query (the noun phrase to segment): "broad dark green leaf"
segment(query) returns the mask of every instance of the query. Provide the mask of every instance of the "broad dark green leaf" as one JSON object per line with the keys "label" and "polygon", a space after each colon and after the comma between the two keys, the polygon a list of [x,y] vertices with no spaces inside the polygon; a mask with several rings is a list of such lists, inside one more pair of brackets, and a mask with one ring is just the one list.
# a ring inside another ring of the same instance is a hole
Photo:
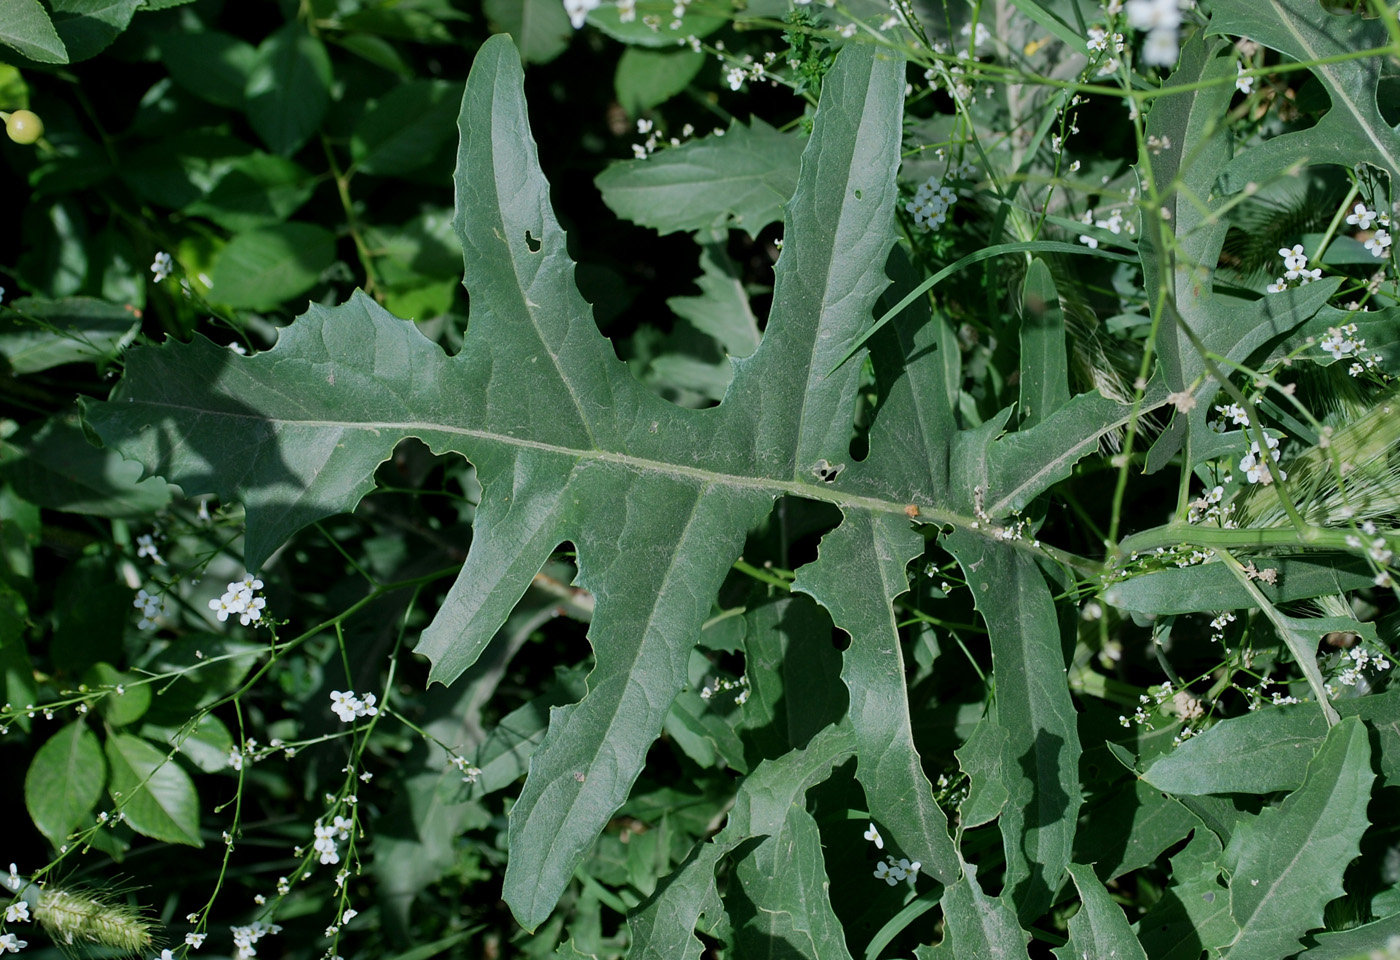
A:
{"label": "broad dark green leaf", "polygon": [[296,152],[319,126],[329,105],[333,68],[322,41],[307,34],[300,23],[294,21],[283,26],[260,44],[245,89],[245,111],[251,126],[273,152],[286,156]]}
{"label": "broad dark green leaf", "polygon": [[1203,826],[1200,819],[1175,798],[1169,797],[1143,780],[1133,777],[1118,782],[1113,789],[1086,800],[1074,847],[1075,862],[1093,864],[1097,875],[1105,882],[1155,862],[1164,851]]}
{"label": "broad dark green leaf", "polygon": [[82,674],[82,682],[95,691],[105,688],[105,694],[97,703],[98,711],[107,723],[115,727],[126,726],[140,719],[149,708],[152,699],[151,686],[133,683],[138,677],[118,670],[109,663],[98,662]]}
{"label": "broad dark green leaf", "polygon": [[852,636],[843,656],[842,676],[851,697],[849,710],[857,743],[857,777],[864,788],[871,815],[896,852],[922,863],[924,871],[946,884],[958,878],[957,854],[949,837],[946,816],[936,802],[914,741],[901,643],[892,601],[909,589],[905,565],[924,550],[924,539],[904,515],[844,509],[843,523],[821,541],[818,560],[799,569],[792,590],[810,594],[831,612],[833,620]]}
{"label": "broad dark green leaf", "polygon": [[1069,922],[1069,942],[1053,951],[1060,960],[1147,960],[1147,954],[1131,929],[1122,907],[1115,903],[1091,867],[1080,864],[1070,864],[1067,869],[1079,893],[1082,907]]}
{"label": "broad dark green leaf", "polygon": [[350,143],[351,154],[357,168],[366,173],[381,175],[396,175],[417,169],[432,160],[435,154],[451,137],[454,131],[452,122],[459,108],[458,84],[435,80],[416,80],[399,85],[377,100],[371,101],[355,126]]}
{"label": "broad dark green leaf", "polygon": [[267,310],[310,290],[335,259],[335,237],[330,231],[309,223],[289,222],[252,230],[238,235],[220,251],[210,277],[210,299],[233,307]]}
{"label": "broad dark green leaf", "polygon": [[260,152],[233,159],[207,194],[184,208],[184,214],[203,217],[234,232],[246,231],[282,222],[309,200],[315,188],[314,178],[305,168],[285,158]]}
{"label": "broad dark green leaf", "polygon": [[78,828],[89,824],[106,781],[106,764],[97,738],[82,720],[63,726],[36,751],[25,777],[24,790],[26,806],[35,825],[56,847],[64,844],[69,834]]}
{"label": "broad dark green leaf", "polygon": [[838,680],[843,659],[832,643],[822,641],[831,637],[832,623],[826,612],[803,596],[795,595],[753,608],[745,614],[744,653],[751,694],[743,712],[746,738],[757,746],[757,759],[775,759],[793,748],[804,748],[810,739],[827,726],[838,721],[847,713],[847,698]]}
{"label": "broad dark green leaf", "polygon": [[228,34],[213,29],[200,32],[182,31],[162,36],[158,42],[161,59],[177,84],[194,95],[219,106],[242,110],[245,103],[245,91],[257,57],[257,51],[252,45]]}
{"label": "broad dark green leaf", "polygon": [[44,7],[36,0],[0,0],[0,41],[32,60],[43,63],[69,63],[69,56]]}
{"label": "broad dark green leaf", "polygon": [[1298,952],[1302,935],[1323,925],[1323,906],[1345,892],[1342,881],[1347,864],[1359,854],[1359,840],[1370,822],[1367,815],[1373,779],[1367,731],[1359,719],[1349,716],[1332,728],[1308,769],[1304,784],[1277,807],[1267,808],[1240,830],[1238,851],[1229,889],[1230,908],[1240,930],[1228,939],[1215,941],[1211,946],[1227,951],[1231,960],[1273,960]]}
{"label": "broad dark green leaf", "polygon": [[132,308],[89,298],[72,298],[56,300],[22,298],[9,305],[12,312],[0,319],[0,353],[4,354],[13,373],[20,375],[38,372],[67,363],[114,359],[135,337],[140,328],[141,318]]}
{"label": "broad dark green leaf", "polygon": [[548,63],[566,49],[575,32],[563,4],[552,0],[484,0],[483,9],[495,32],[505,32],[511,35],[525,63]]}
{"label": "broad dark green leaf", "polygon": [[125,156],[120,172],[123,179],[145,200],[177,210],[197,201],[213,190],[221,178],[229,172],[237,161],[255,153],[249,144],[225,134],[205,131],[190,131],[146,146]]}
{"label": "broad dark green leaf", "polygon": [[75,420],[53,418],[31,422],[0,445],[0,473],[22,497],[40,506],[64,512],[109,517],[144,517],[167,506],[172,499],[171,486],[155,476],[142,480],[140,465],[122,458],[115,450],[95,447]]}
{"label": "broad dark green leaf", "polygon": [[1023,924],[1036,920],[1048,907],[1070,861],[1081,800],[1078,770],[1080,750],[1075,711],[1065,680],[1066,664],[1050,589],[1030,553],[1014,545],[996,542],[958,529],[942,543],[961,565],[990,635],[996,681],[995,716],[1009,738],[1003,754],[1015,765],[1009,771],[1003,763],[1003,776],[1010,798],[999,819],[1007,862],[1006,887]]}
{"label": "broad dark green leaf", "polygon": [[127,27],[134,13],[142,6],[143,0],[48,0],[53,14],[53,24],[67,51],[69,62],[77,62],[95,56],[110,45]]}
{"label": "broad dark green leaf", "polygon": [[1248,38],[1278,51],[1295,61],[1333,60],[1309,67],[1326,91],[1331,107],[1318,123],[1305,129],[1273,137],[1241,154],[1220,173],[1220,187],[1229,194],[1242,189],[1250,181],[1261,183],[1278,176],[1301,159],[1314,164],[1337,164],[1347,168],[1369,162],[1393,177],[1400,176],[1400,137],[1382,115],[1377,102],[1378,85],[1382,75],[1383,57],[1352,57],[1355,51],[1387,46],[1393,41],[1382,21],[1358,15],[1334,15],[1316,0],[1224,0],[1212,4],[1207,34]]}
{"label": "broad dark green leaf", "polygon": [[[1298,789],[1303,784],[1310,761],[1326,740],[1328,729],[1325,719],[1313,704],[1293,704],[1267,708],[1223,721],[1154,761],[1142,777],[1157,788],[1175,794],[1246,793],[1260,794]],[[1400,690],[1390,690],[1382,694],[1333,702],[1341,716],[1356,716],[1375,730],[1380,753],[1378,765],[1384,785],[1400,773]]]}
{"label": "broad dark green leaf", "polygon": [[193,782],[175,761],[143,739],[126,733],[115,733],[108,736],[105,750],[111,773],[109,791],[126,816],[126,820],[135,831],[152,839],[198,847],[204,846],[199,830],[200,806]]}
{"label": "broad dark green leaf", "polygon": [[615,163],[595,179],[606,204],[619,216],[665,234],[678,231],[741,229],[755,237],[764,226],[784,218],[783,209],[797,185],[799,160],[805,144],[796,134],[780,132],[755,116],[749,127],[735,121],[722,135],[711,134],[642,159]]}
{"label": "broad dark green leaf", "polygon": [[230,729],[214,713],[206,713],[192,728],[188,726],[167,726],[150,723],[144,723],[138,732],[141,737],[159,744],[165,744],[176,749],[196,767],[206,773],[218,773],[229,769],[231,753],[235,747]]}
{"label": "broad dark green leaf", "polygon": [[615,91],[619,102],[629,115],[634,117],[666,101],[685,90],[707,60],[704,53],[687,49],[656,51],[629,46],[619,59],[614,78]]}

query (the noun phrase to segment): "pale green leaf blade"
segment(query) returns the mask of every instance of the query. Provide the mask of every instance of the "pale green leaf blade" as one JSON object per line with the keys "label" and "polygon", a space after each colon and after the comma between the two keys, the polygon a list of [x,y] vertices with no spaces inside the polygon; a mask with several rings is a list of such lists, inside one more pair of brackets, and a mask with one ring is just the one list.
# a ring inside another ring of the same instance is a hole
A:
{"label": "pale green leaf blade", "polygon": [[547,63],[555,58],[566,49],[575,32],[563,4],[552,0],[485,0],[483,8],[493,27],[493,32],[506,32],[511,35],[525,63]]}
{"label": "pale green leaf blade", "polygon": [[329,56],[322,42],[308,34],[299,22],[290,22],[260,44],[245,89],[245,111],[251,126],[274,153],[289,156],[297,151],[320,125],[329,106],[332,69]]}
{"label": "pale green leaf blade", "polygon": [[712,898],[716,887],[714,871],[719,860],[751,837],[768,837],[760,846],[772,845],[794,809],[801,810],[806,790],[829,777],[832,768],[850,756],[854,747],[849,728],[832,726],[816,734],[804,748],[793,750],[776,759],[763,761],[741,785],[723,831],[693,853],[664,887],[628,917],[633,940],[633,960],[698,960],[704,947],[693,933],[704,904]]}
{"label": "pale green leaf blade", "polygon": [[687,49],[656,51],[628,46],[619,60],[614,77],[614,86],[618,101],[630,116],[634,117],[666,101],[685,90],[701,69],[707,58],[703,52]]}
{"label": "pale green leaf blade", "polygon": [[[1325,719],[1312,704],[1291,704],[1268,708],[1223,721],[1157,759],[1143,774],[1143,779],[1159,789],[1174,794],[1269,793],[1296,790],[1303,784],[1309,763],[1325,741],[1328,729]],[[1400,689],[1380,694],[1334,702],[1340,716],[1356,716],[1376,731],[1380,753],[1380,768],[1384,784],[1400,772]],[[1240,763],[1241,757],[1249,757],[1249,763]]]}
{"label": "pale green leaf blade", "polygon": [[1240,931],[1232,939],[1212,945],[1228,952],[1229,960],[1272,960],[1299,951],[1302,934],[1322,926],[1324,904],[1344,893],[1342,877],[1348,863],[1360,853],[1359,840],[1370,822],[1367,816],[1373,781],[1367,732],[1360,720],[1350,716],[1334,726],[1309,767],[1304,784],[1277,807],[1265,809],[1245,830],[1230,885],[1230,905]]}
{"label": "pale green leaf blade", "polygon": [[968,793],[959,809],[959,824],[962,829],[974,828],[990,822],[1000,815],[1010,797],[1008,782],[1015,786],[1014,761],[1008,754],[1009,736],[990,712],[979,722],[972,735],[955,753],[961,768],[969,779]]}
{"label": "pale green leaf blade", "polygon": [[1080,895],[1082,907],[1069,922],[1069,942],[1053,952],[1062,960],[1147,960],[1147,955],[1137,937],[1131,929],[1122,908],[1111,899],[1108,892],[1090,867],[1080,864],[1070,864],[1067,869]]}
{"label": "pale green leaf blade", "polygon": [[809,594],[829,610],[834,621],[852,636],[843,656],[842,678],[850,694],[850,712],[857,743],[857,777],[864,788],[872,817],[894,850],[922,863],[924,871],[946,884],[958,878],[957,854],[949,837],[946,817],[936,802],[914,742],[902,651],[892,602],[909,589],[904,566],[924,550],[923,538],[904,516],[877,515],[848,509],[840,526],[821,540],[818,560],[799,569],[792,590]]}
{"label": "pale green leaf blade", "polygon": [[1316,944],[1298,955],[1299,960],[1370,960],[1379,946],[1388,946],[1400,937],[1400,914],[1396,914],[1344,931],[1317,934],[1315,938]]}
{"label": "pale green leaf blade", "polygon": [[418,169],[432,160],[437,151],[450,139],[459,103],[456,83],[437,80],[414,80],[395,87],[382,97],[369,103],[352,132],[349,148],[357,170],[370,174],[392,176]]}
{"label": "pale green leaf blade", "polygon": [[1212,17],[1206,33],[1248,38],[1272,48],[1297,61],[1334,60],[1308,67],[1327,91],[1332,109],[1312,128],[1275,137],[1240,155],[1222,171],[1220,185],[1225,192],[1239,191],[1250,181],[1263,182],[1299,162],[1338,164],[1349,168],[1363,162],[1377,166],[1393,177],[1400,176],[1400,136],[1381,114],[1377,102],[1377,88],[1382,75],[1383,57],[1351,57],[1356,51],[1390,46],[1391,38],[1382,21],[1357,14],[1336,15],[1314,0],[1225,0],[1211,5]]}
{"label": "pale green leaf blade", "polygon": [[[1105,601],[1121,609],[1156,615],[1185,614],[1206,610],[1237,610],[1255,608],[1254,600],[1244,588],[1217,564],[1204,563],[1182,568],[1170,568],[1123,580],[1109,586],[1104,595]],[[1274,604],[1343,593],[1373,584],[1373,573],[1363,561],[1334,554],[1312,554],[1298,557],[1269,557],[1260,568],[1277,570],[1277,584],[1260,581],[1255,585]],[[1128,550],[1134,549],[1134,540],[1124,541]]]}
{"label": "pale green leaf blade", "polygon": [[134,13],[142,6],[143,0],[49,0],[53,14],[53,26],[65,46],[70,63],[92,58],[112,44],[127,27]]}
{"label": "pale green leaf blade", "polygon": [[1023,429],[1042,422],[1070,401],[1068,378],[1069,370],[1064,315],[1053,278],[1043,259],[1037,257],[1027,270],[1021,294],[1020,367],[1020,413]]}
{"label": "pale green leaf blade", "polygon": [[335,259],[335,236],[325,228],[309,223],[289,222],[252,230],[238,235],[221,251],[210,275],[210,299],[233,307],[268,310],[311,289]]}
{"label": "pale green leaf blade", "polygon": [[1070,861],[1081,799],[1078,770],[1080,751],[1076,713],[1068,690],[1058,622],[1048,584],[1029,553],[958,529],[942,543],[961,565],[990,635],[996,682],[995,709],[998,722],[1009,734],[1007,752],[1019,769],[1006,783],[1011,796],[1000,819],[1008,865],[1006,882],[1022,922],[1031,923],[1047,909]]}
{"label": "pale green leaf blade", "polygon": [[673,698],[686,682],[689,649],[730,564],[742,548],[744,532],[768,511],[767,499],[656,476],[630,478],[622,471],[598,469],[570,486],[574,495],[596,505],[573,538],[579,547],[579,584],[605,596],[609,582],[628,583],[628,595],[597,608],[590,631],[597,659],[586,696],[576,704],[553,710],[548,734],[531,760],[531,773],[510,816],[510,849],[502,893],[524,927],[532,930],[546,918],[596,835],[626,798],[642,766],[645,751],[660,730]]}
{"label": "pale green leaf blade", "polygon": [[141,319],[123,306],[83,297],[62,299],[21,298],[10,304],[11,313],[0,320],[0,349],[15,374],[35,373],[67,363],[100,361],[115,358],[135,337],[140,328]]}
{"label": "pale green leaf blade", "polygon": [[36,752],[29,766],[24,783],[25,803],[34,824],[56,847],[63,845],[74,830],[88,825],[105,784],[107,771],[101,748],[96,737],[82,720],[78,720],[65,726],[52,735]]}
{"label": "pale green leaf blade", "polygon": [[711,134],[644,159],[615,163],[595,179],[606,204],[619,216],[665,234],[678,231],[742,229],[754,237],[765,226],[783,218],[783,209],[796,187],[804,143],[796,134],[780,132],[755,116],[749,126],[734,122],[722,136]]}
{"label": "pale green leaf blade", "polygon": [[43,63],[69,63],[69,56],[44,7],[36,0],[0,0],[0,41],[32,60]]}
{"label": "pale green leaf blade", "polygon": [[198,796],[191,778],[175,762],[145,740],[126,733],[115,733],[108,736],[105,752],[111,772],[109,790],[134,831],[153,839],[199,847],[204,845],[199,831],[200,809]]}
{"label": "pale green leaf blade", "polygon": [[1001,897],[988,897],[976,879],[976,867],[964,862],[962,866],[962,877],[944,891],[941,903],[945,919],[944,953],[949,959],[967,957],[983,960],[1028,960],[1027,944],[1029,937],[1018,924],[1015,910]]}
{"label": "pale green leaf blade", "polygon": [[700,264],[702,272],[696,282],[701,295],[669,298],[666,303],[676,315],[687,320],[700,331],[714,338],[730,356],[741,358],[751,355],[758,347],[760,339],[757,319],[752,310],[736,266],[728,256],[722,243],[705,243],[701,249]]}
{"label": "pale green leaf blade", "polygon": [[155,477],[142,480],[140,465],[124,460],[116,451],[94,447],[75,420],[60,417],[33,421],[0,445],[0,473],[24,498],[42,507],[77,514],[110,517],[141,517],[169,505],[172,497],[170,485]]}
{"label": "pale green leaf blade", "polygon": [[1236,935],[1239,928],[1231,916],[1229,890],[1223,880],[1219,862],[1222,852],[1220,841],[1210,830],[1198,828],[1185,848],[1171,859],[1171,883],[1162,896],[1134,927],[1139,940],[1152,960],[1199,960],[1209,944],[1221,942]]}

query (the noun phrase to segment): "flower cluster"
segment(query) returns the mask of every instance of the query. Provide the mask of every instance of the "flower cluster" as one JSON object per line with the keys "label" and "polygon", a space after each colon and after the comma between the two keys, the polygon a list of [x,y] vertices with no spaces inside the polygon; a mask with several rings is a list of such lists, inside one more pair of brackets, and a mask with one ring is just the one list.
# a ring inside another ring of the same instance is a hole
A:
{"label": "flower cluster", "polygon": [[1223,642],[1224,638],[1224,632],[1228,624],[1236,620],[1235,615],[1231,612],[1226,611],[1218,615],[1211,621],[1210,626],[1212,630],[1212,634],[1210,638],[1211,642]]}
{"label": "flower cluster", "polygon": [[1126,12],[1129,25],[1135,30],[1148,32],[1142,48],[1142,56],[1145,63],[1158,66],[1173,66],[1178,58],[1178,33],[1182,18],[1178,0],[1127,0]]}
{"label": "flower cluster", "polygon": [[[1262,455],[1258,442],[1252,442],[1250,450],[1241,460],[1238,467],[1245,475],[1249,483],[1267,485],[1272,483],[1272,476],[1268,468],[1268,459],[1277,463],[1279,456],[1277,449],[1280,441],[1273,437],[1265,436],[1268,453],[1267,458]],[[1287,480],[1287,473],[1280,468],[1278,472],[1280,480]]]}
{"label": "flower cluster", "polygon": [[138,559],[148,557],[157,565],[161,566],[166,565],[166,561],[161,557],[153,534],[143,534],[136,538]]}
{"label": "flower cluster", "polygon": [[462,774],[462,782],[469,784],[475,784],[482,773],[481,769],[468,763],[464,757],[454,755],[450,759],[451,764]]}
{"label": "flower cluster", "polygon": [[722,691],[739,690],[735,697],[735,704],[742,706],[750,696],[749,680],[745,674],[734,681],[723,678],[717,678],[712,685],[708,683],[702,687],[699,694],[702,699],[709,700],[717,693]]}
{"label": "flower cluster", "polygon": [[1362,678],[1364,670],[1369,667],[1378,672],[1390,669],[1391,662],[1383,655],[1369,653],[1359,645],[1342,655],[1341,660],[1343,668],[1337,679],[1345,686],[1354,686]]}
{"label": "flower cluster", "polygon": [[[1096,219],[1094,210],[1087,210],[1080,216],[1080,222],[1091,225],[1117,235],[1125,233],[1130,236],[1134,235],[1136,231],[1134,223],[1124,217],[1120,208],[1113,208],[1107,219]],[[1092,249],[1097,249],[1099,242],[1097,238],[1087,235],[1082,235],[1077,239]]]}
{"label": "flower cluster", "polygon": [[1299,286],[1321,279],[1321,268],[1307,269],[1308,258],[1301,244],[1296,244],[1290,248],[1280,248],[1278,253],[1284,259],[1285,273],[1265,289],[1270,293],[1278,293],[1288,289],[1291,281],[1297,281]]}
{"label": "flower cluster", "polygon": [[1366,347],[1365,339],[1356,336],[1358,329],[1355,323],[1349,323],[1338,327],[1331,327],[1319,345],[1323,351],[1331,355],[1334,360],[1341,360],[1349,357],[1354,359],[1348,371],[1351,376],[1358,376],[1368,370],[1375,369],[1383,360],[1382,356],[1374,353],[1362,358],[1361,353]]}
{"label": "flower cluster", "polygon": [[254,944],[263,937],[280,933],[282,928],[276,924],[265,924],[261,921],[257,920],[248,925],[230,927],[236,949],[236,960],[247,960],[258,955]]}
{"label": "flower cluster", "polygon": [[261,620],[266,603],[265,598],[254,592],[262,589],[263,582],[246,571],[244,577],[239,581],[228,582],[226,591],[220,598],[209,601],[209,608],[215,611],[218,621],[224,622],[232,615],[237,614],[242,625],[246,626]]}
{"label": "flower cluster", "polygon": [[157,594],[153,595],[141,588],[133,602],[133,606],[142,612],[142,616],[138,623],[138,628],[144,631],[156,629],[158,618],[168,615],[169,609],[168,598],[163,594]]}
{"label": "flower cluster", "polygon": [[[1195,524],[1215,521],[1215,525],[1225,528],[1232,528],[1236,525],[1232,517],[1235,507],[1233,503],[1221,505],[1225,492],[1225,484],[1216,485],[1189,504],[1188,523]],[[1228,475],[1223,481],[1226,485],[1234,478]]]}
{"label": "flower cluster", "polygon": [[576,30],[583,27],[590,12],[601,5],[601,0],[564,0],[564,7],[570,19],[572,27]]}
{"label": "flower cluster", "polygon": [[171,256],[166,252],[162,251],[156,253],[154,260],[150,268],[154,276],[154,283],[160,283],[170,276],[173,268],[173,264]]}
{"label": "flower cluster", "polygon": [[379,711],[376,705],[377,699],[373,693],[366,693],[361,700],[353,691],[332,691],[330,695],[333,710],[343,722],[350,722],[357,718],[367,716],[375,716]]}
{"label": "flower cluster", "polygon": [[914,216],[916,226],[925,230],[936,231],[946,222],[948,211],[958,198],[955,192],[947,186],[943,186],[939,178],[931,176],[917,187],[913,200],[905,204],[905,209]]}
{"label": "flower cluster", "polygon": [[313,848],[319,854],[320,864],[334,864],[340,861],[336,840],[343,841],[348,840],[353,823],[351,819],[339,816],[335,816],[330,826],[323,825],[318,821],[314,826],[315,838]]}
{"label": "flower cluster", "polygon": [[1354,534],[1347,534],[1346,541],[1349,548],[1360,551],[1364,549],[1371,560],[1378,565],[1383,566],[1388,565],[1394,558],[1393,552],[1384,536],[1378,536],[1378,529],[1372,521],[1366,521],[1360,525],[1361,532],[1368,538],[1368,542]]}
{"label": "flower cluster", "polygon": [[1390,224],[1390,218],[1388,214],[1371,210],[1362,203],[1358,202],[1346,218],[1346,222],[1362,231],[1369,231],[1374,224],[1379,224],[1373,235],[1364,242],[1364,246],[1376,259],[1385,256],[1392,243],[1392,238],[1387,229]]}
{"label": "flower cluster", "polygon": [[896,859],[890,854],[885,860],[877,863],[874,873],[875,878],[884,880],[888,885],[893,886],[907,879],[911,881],[916,877],[922,865],[919,861],[910,861],[905,858]]}

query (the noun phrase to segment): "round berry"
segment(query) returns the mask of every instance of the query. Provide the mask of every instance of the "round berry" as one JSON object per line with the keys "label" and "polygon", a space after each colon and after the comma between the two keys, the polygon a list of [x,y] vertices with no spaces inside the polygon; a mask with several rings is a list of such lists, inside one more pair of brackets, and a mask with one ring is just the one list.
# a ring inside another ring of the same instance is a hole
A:
{"label": "round berry", "polygon": [[28,110],[17,110],[4,117],[7,133],[11,140],[17,143],[28,145],[33,143],[43,136],[44,128],[42,120],[34,113]]}

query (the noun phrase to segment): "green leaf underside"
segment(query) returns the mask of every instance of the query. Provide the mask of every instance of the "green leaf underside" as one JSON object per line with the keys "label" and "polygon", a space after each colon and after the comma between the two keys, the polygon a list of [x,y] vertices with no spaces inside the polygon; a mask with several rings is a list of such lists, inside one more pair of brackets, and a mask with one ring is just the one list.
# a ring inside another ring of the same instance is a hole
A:
{"label": "green leaf underside", "polygon": [[[374,469],[404,436],[471,459],[483,488],[468,560],[417,649],[433,661],[431,679],[449,683],[474,661],[549,556],[570,541],[580,556],[578,582],[598,599],[590,634],[598,661],[580,701],[553,711],[512,818],[505,895],[517,917],[532,930],[549,912],[593,839],[623,801],[683,684],[690,648],[747,533],[780,495],[796,495],[836,502],[844,524],[823,544],[827,554],[878,572],[880,597],[841,608],[846,586],[823,559],[804,571],[804,585],[861,647],[842,670],[866,680],[872,727],[861,727],[861,776],[873,807],[889,810],[890,832],[927,870],[954,879],[946,834],[910,741],[889,601],[903,589],[902,565],[920,551],[905,509],[915,505],[925,519],[971,523],[934,505],[972,501],[949,477],[958,348],[943,319],[912,308],[871,340],[883,409],[870,431],[870,457],[847,464],[859,362],[827,375],[869,324],[893,241],[903,64],[859,45],[844,50],[827,78],[795,192],[786,208],[787,242],[777,265],[768,331],[752,356],[734,362],[734,377],[718,408],[686,410],[667,404],[646,389],[620,364],[576,286],[527,123],[521,67],[507,37],[492,38],[479,51],[462,101],[455,228],[461,240],[473,316],[463,349],[453,358],[360,293],[336,309],[315,305],[283,332],[273,350],[245,359],[203,340],[130,352],[127,377],[106,404],[89,405],[88,420],[103,439],[186,491],[240,501],[247,507],[246,561],[255,570],[289,534],[321,517],[351,509],[372,487]],[[1036,429],[1007,436],[1008,442],[1054,444],[1059,471],[1129,409],[1092,394],[1077,397]],[[1030,499],[1054,477],[1046,472],[1014,479],[1007,501]],[[967,474],[986,471],[998,440],[964,454]],[[901,254],[888,259],[899,294],[914,287]],[[825,483],[816,468],[822,462],[847,468]],[[1067,443],[1058,416],[1072,421],[1066,429],[1085,433]]]}

